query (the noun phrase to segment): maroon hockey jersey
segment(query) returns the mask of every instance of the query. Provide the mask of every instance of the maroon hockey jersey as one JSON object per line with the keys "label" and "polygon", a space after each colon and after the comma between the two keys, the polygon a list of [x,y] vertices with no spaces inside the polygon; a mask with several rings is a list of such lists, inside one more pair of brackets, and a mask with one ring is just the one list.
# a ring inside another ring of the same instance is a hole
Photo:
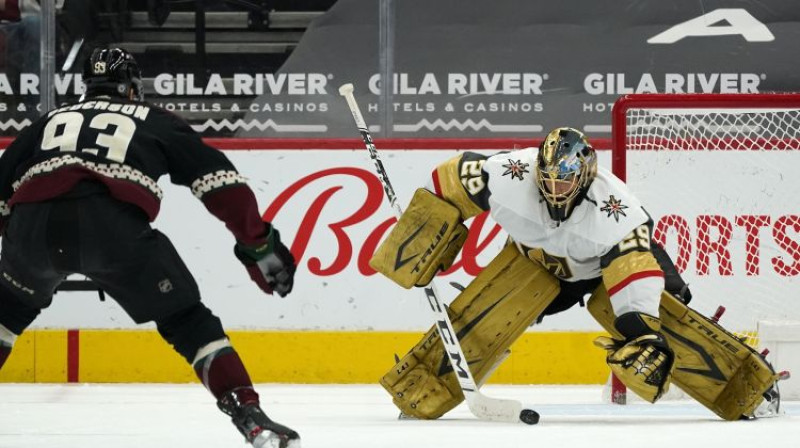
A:
{"label": "maroon hockey jersey", "polygon": [[254,194],[229,160],[223,153],[205,144],[194,130],[178,116],[150,104],[103,97],[97,97],[53,110],[22,131],[0,157],[0,230],[16,203],[45,201],[67,194],[82,180],[93,179],[106,185],[111,196],[138,206],[154,221],[159,211],[162,194],[157,182],[161,176],[168,174],[173,183],[189,187],[211,213],[223,221],[239,242],[246,245],[263,244],[265,231]]}

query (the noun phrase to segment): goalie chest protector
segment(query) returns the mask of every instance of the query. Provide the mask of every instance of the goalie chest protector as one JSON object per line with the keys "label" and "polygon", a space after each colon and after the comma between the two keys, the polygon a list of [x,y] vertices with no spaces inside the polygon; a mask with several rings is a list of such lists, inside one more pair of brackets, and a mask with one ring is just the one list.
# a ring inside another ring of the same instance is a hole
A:
{"label": "goalie chest protector", "polygon": [[556,222],[550,218],[546,205],[538,190],[535,179],[535,167],[538,148],[527,148],[495,155],[486,160],[483,168],[489,175],[491,217],[506,231],[525,255],[540,262],[543,254],[568,266],[559,277],[569,282],[601,277],[600,258],[608,252],[638,226],[648,221],[649,217],[639,202],[630,192],[627,186],[605,169],[598,167],[598,173],[585,197],[565,222]]}

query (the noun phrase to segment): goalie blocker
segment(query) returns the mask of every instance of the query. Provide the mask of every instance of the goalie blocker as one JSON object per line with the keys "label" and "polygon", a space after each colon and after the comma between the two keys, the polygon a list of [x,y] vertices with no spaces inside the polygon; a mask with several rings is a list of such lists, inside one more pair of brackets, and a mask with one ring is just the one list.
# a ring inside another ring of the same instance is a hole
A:
{"label": "goalie blocker", "polygon": [[404,288],[427,285],[439,271],[449,268],[466,240],[468,229],[462,224],[460,211],[454,206],[425,189],[418,189],[407,208],[387,238],[370,260],[370,266]]}

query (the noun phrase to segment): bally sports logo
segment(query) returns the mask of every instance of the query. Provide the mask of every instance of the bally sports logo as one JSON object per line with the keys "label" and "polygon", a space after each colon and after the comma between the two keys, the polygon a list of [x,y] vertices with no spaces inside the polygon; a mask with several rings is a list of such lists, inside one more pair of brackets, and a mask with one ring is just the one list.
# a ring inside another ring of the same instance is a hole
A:
{"label": "bally sports logo", "polygon": [[[767,273],[787,277],[792,277],[800,274],[800,242],[797,237],[800,232],[800,215],[771,216],[767,215],[739,215],[735,216],[713,215],[699,215],[694,218],[694,226],[690,225],[690,218],[673,214],[659,217],[655,227],[653,239],[669,249],[676,266],[680,272],[686,272],[693,254],[695,259],[694,274],[701,276],[732,276],[742,272],[747,276],[756,276],[765,275],[760,254],[768,248],[772,253],[768,259],[770,268]],[[761,238],[763,233],[770,234],[765,238]]]}
{"label": "bally sports logo", "polygon": [[[305,210],[296,228],[281,229],[286,236],[294,235],[291,249],[301,268],[316,276],[332,276],[354,267],[361,275],[370,276],[376,273],[367,263],[396,220],[384,205],[382,185],[371,171],[354,167],[338,167],[318,171],[297,180],[275,197],[264,213],[263,218],[268,221],[279,220],[283,213],[294,213],[299,209]],[[702,277],[793,277],[800,274],[800,215],[742,215],[708,214],[691,216],[674,213],[655,218],[654,240],[663,245],[672,256],[678,270]],[[474,277],[484,269],[478,259],[486,259],[505,239],[505,233],[484,213],[469,221],[469,234],[462,250],[452,267],[441,275],[447,275],[460,270]],[[325,221],[326,211],[341,210],[343,204],[355,205],[355,211],[333,221]],[[356,181],[366,193],[343,191],[346,187],[334,181],[339,175]],[[334,241],[334,250],[328,248],[325,253],[311,243],[312,237]],[[297,203],[299,197],[308,197],[308,191],[319,191],[321,184],[324,188],[308,203]],[[364,223],[372,223],[368,232],[363,231]]]}

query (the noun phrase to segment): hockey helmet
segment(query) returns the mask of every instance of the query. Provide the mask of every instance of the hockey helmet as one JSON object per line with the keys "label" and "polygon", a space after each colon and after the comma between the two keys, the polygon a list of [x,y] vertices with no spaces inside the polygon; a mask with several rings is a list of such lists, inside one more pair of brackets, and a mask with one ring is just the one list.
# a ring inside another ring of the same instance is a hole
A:
{"label": "hockey helmet", "polygon": [[90,57],[85,60],[83,71],[83,81],[86,87],[86,97],[101,95],[113,95],[125,98],[130,98],[130,91],[133,90],[133,99],[144,102],[144,95],[141,72],[138,65],[132,55],[127,51],[121,48],[99,48],[94,49]]}
{"label": "hockey helmet", "polygon": [[575,129],[567,127],[561,127],[551,131],[540,145],[536,162],[536,183],[542,197],[545,201],[551,219],[561,222],[567,220],[574,209],[583,198],[596,175],[597,169],[597,158],[594,150],[583,133]]}

